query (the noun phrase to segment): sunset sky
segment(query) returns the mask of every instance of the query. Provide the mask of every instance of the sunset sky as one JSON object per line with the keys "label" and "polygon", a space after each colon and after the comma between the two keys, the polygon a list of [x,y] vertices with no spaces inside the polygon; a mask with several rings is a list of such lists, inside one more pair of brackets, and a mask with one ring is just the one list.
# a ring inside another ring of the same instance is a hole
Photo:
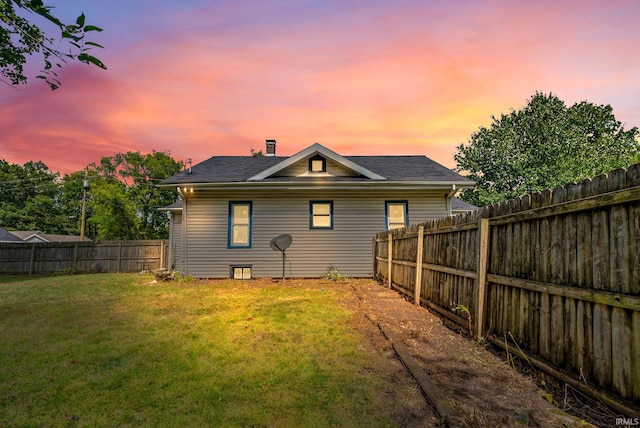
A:
{"label": "sunset sky", "polygon": [[289,156],[317,141],[342,155],[423,154],[453,169],[455,146],[468,141],[474,131],[491,123],[491,117],[522,108],[536,91],[555,94],[569,105],[582,100],[611,105],[616,116],[628,128],[640,125],[640,1],[420,0],[268,1],[62,0],[44,3],[56,5],[55,14],[70,22],[83,10],[89,23],[105,29],[90,39],[106,47],[92,52],[107,64],[107,71],[81,64],[66,66],[61,73],[62,87],[54,92],[35,76],[42,60],[31,63],[30,82],[16,89],[0,83],[0,158],[12,163],[41,161],[62,174],[83,169],[87,164],[122,151],[168,151],[177,160],[193,159],[194,164],[216,155],[249,155],[251,149],[264,150],[264,139],[277,139],[277,155]]}

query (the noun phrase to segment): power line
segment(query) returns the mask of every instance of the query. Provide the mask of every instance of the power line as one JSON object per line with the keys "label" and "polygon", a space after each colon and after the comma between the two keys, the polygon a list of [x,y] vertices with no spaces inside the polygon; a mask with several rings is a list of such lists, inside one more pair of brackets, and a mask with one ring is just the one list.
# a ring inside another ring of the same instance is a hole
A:
{"label": "power line", "polygon": [[11,183],[19,183],[28,181],[47,180],[52,180],[50,181],[54,182],[56,181],[50,179],[55,177],[35,177],[33,178],[16,179],[12,180],[0,181],[0,184]]}

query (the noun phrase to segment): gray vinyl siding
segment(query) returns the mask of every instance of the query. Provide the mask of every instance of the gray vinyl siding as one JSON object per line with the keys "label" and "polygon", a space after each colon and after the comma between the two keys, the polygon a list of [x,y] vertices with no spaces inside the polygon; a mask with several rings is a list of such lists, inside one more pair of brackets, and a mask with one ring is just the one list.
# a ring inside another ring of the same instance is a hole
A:
{"label": "gray vinyl siding", "polygon": [[183,242],[182,238],[183,234],[182,219],[182,212],[171,212],[170,238],[169,241],[170,245],[169,252],[169,267],[175,264],[175,269],[179,271],[184,271],[183,258],[184,260],[183,249]]}
{"label": "gray vinyl siding", "polygon": [[[309,173],[309,158],[304,159],[273,175],[274,177],[289,176],[300,176]],[[326,173],[333,176],[352,177],[358,176],[357,173],[330,159],[326,159]]]}
{"label": "gray vinyl siding", "polygon": [[[287,250],[286,273],[287,277],[322,277],[331,264],[344,275],[352,277],[372,277],[372,238],[378,232],[386,229],[385,210],[385,200],[407,200],[409,205],[409,223],[413,224],[446,215],[446,200],[443,192],[399,192],[369,191],[365,197],[360,191],[315,191],[283,190],[278,192],[235,191],[232,195],[210,191],[188,196],[184,202],[185,220],[183,224],[186,262],[184,269],[187,273],[199,278],[228,278],[230,265],[252,265],[252,277],[280,277],[282,273],[282,254],[269,248],[270,240],[280,234],[289,233],[293,238],[292,246]],[[252,201],[252,247],[247,249],[227,249],[229,201]],[[309,228],[309,204],[311,200],[333,200],[333,230]]]}

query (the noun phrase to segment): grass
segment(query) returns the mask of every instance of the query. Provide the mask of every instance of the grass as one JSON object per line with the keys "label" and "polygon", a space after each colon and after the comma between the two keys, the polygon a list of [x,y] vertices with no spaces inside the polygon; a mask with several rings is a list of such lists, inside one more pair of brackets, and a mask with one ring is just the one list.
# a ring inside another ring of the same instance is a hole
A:
{"label": "grass", "polygon": [[376,403],[374,391],[384,387],[371,368],[377,359],[367,340],[348,327],[350,314],[341,302],[345,287],[332,281],[274,283],[223,281],[141,286],[152,278],[135,275],[102,274],[52,277],[0,277],[0,426],[223,426],[227,427],[294,426],[389,426],[394,424]]}

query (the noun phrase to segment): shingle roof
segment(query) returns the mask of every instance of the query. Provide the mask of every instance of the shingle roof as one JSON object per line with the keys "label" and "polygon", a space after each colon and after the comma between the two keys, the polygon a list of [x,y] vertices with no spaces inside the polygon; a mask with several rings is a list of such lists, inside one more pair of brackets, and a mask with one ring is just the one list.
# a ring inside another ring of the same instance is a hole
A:
{"label": "shingle roof", "polygon": [[4,229],[0,228],[0,242],[24,242],[20,238],[8,231]]}
{"label": "shingle roof", "polygon": [[177,174],[161,182],[161,185],[192,183],[210,183],[241,182],[245,181],[250,177],[288,158],[285,157],[264,157],[242,156],[219,156],[217,157],[212,157],[192,167],[191,173],[184,171]]}
{"label": "shingle roof", "polygon": [[[15,231],[11,233],[17,236],[22,241],[33,239],[42,240],[46,242],[72,242],[81,241],[80,236],[72,235],[46,234],[40,231]],[[90,241],[87,237],[84,241]]]}
{"label": "shingle roof", "polygon": [[348,159],[374,172],[383,176],[392,181],[467,181],[471,182],[458,174],[425,156],[344,156]]}
{"label": "shingle roof", "polygon": [[[206,183],[224,183],[243,182],[265,170],[289,158],[286,157],[220,156],[210,158],[192,167],[192,172],[183,171],[160,183],[162,185],[172,185]],[[371,171],[384,177],[389,181],[398,182],[407,181],[452,181],[473,184],[471,180],[467,179],[424,156],[343,156],[347,159]],[[268,182],[309,180],[312,178],[278,177],[270,177],[261,181]],[[348,177],[334,177],[329,181],[371,181],[365,178]]]}
{"label": "shingle roof", "polygon": [[181,210],[183,207],[183,202],[184,201],[180,200],[168,205],[157,209],[160,211],[170,211]]}
{"label": "shingle roof", "polygon": [[458,198],[452,198],[451,201],[451,209],[454,211],[472,211],[478,209],[478,207],[474,205],[462,200]]}

